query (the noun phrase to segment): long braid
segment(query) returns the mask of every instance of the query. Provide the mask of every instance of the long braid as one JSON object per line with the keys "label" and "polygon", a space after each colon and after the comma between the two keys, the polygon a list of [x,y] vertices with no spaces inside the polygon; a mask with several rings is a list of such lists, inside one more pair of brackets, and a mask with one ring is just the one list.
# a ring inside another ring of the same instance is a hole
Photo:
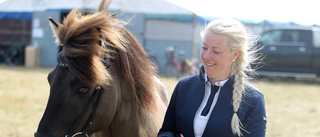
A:
{"label": "long braid", "polygon": [[237,134],[238,136],[242,136],[242,134],[240,129],[244,129],[242,127],[242,124],[237,114],[239,107],[240,109],[240,105],[242,98],[243,92],[245,91],[244,88],[245,73],[243,71],[242,67],[240,67],[241,65],[241,60],[239,57],[233,64],[232,71],[234,71],[234,78],[235,80],[233,92],[232,102],[234,114],[233,114],[231,122],[231,126],[233,134]]}
{"label": "long braid", "polygon": [[235,82],[233,86],[233,94],[232,101],[233,109],[234,113],[231,120],[231,127],[233,134],[237,134],[238,136],[242,136],[241,128],[243,131],[244,129],[240,120],[237,114],[238,110],[239,110],[242,99],[242,97],[245,91],[244,85],[246,78],[247,80],[247,76],[244,72],[246,71],[246,69],[250,63],[249,64],[248,46],[248,40],[246,37],[246,31],[239,31],[238,33],[241,35],[236,35],[236,37],[233,37],[229,36],[231,40],[229,43],[230,48],[232,52],[236,50],[240,50],[240,54],[236,60],[234,61],[231,70],[231,74],[235,76],[234,77]]}

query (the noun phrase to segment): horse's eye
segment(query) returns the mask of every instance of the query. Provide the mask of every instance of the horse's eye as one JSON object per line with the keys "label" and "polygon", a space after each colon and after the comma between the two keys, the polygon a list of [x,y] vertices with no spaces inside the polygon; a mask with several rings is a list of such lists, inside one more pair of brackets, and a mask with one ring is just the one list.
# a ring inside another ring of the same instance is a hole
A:
{"label": "horse's eye", "polygon": [[89,88],[85,87],[81,88],[80,88],[78,92],[84,94],[88,92],[89,90]]}

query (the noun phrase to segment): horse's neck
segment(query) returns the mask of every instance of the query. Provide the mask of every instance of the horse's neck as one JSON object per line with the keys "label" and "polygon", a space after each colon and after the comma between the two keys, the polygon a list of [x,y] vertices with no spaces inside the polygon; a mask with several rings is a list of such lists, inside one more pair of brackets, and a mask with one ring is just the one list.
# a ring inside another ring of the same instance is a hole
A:
{"label": "horse's neck", "polygon": [[126,137],[127,136],[129,137],[133,136],[146,137],[153,136],[158,132],[157,128],[152,129],[152,127],[147,127],[154,124],[155,123],[151,124],[149,123],[154,121],[152,119],[149,115],[148,117],[148,112],[144,112],[144,111],[135,99],[132,90],[132,85],[128,85],[128,84],[124,78],[120,77],[122,75],[114,72],[118,71],[114,71],[110,70],[115,73],[110,75],[113,77],[112,80],[111,84],[114,84],[118,90],[118,97],[117,110],[111,124],[110,125],[109,130],[116,136]]}
{"label": "horse's neck", "polygon": [[[131,88],[134,86],[127,84],[129,84],[116,69],[111,66],[108,70],[112,78],[111,84],[109,89],[113,91],[105,91],[108,92],[115,92],[116,96],[115,95],[116,104],[115,102],[116,107],[115,109],[114,116],[111,122],[108,127],[106,127],[99,133],[96,135],[100,134],[105,137],[114,136],[126,137],[133,136],[146,137],[155,136],[159,130],[161,126],[163,118],[166,108],[166,101],[162,101],[166,98],[165,90],[163,91],[165,95],[159,95],[154,99],[157,103],[156,110],[154,111],[148,111],[141,107],[138,101],[135,99]],[[152,91],[150,92],[159,93],[156,91]]]}

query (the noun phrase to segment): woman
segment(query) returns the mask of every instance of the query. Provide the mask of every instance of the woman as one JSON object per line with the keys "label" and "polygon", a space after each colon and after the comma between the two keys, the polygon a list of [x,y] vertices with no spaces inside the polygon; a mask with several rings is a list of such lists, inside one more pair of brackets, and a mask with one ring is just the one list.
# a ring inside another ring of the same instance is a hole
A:
{"label": "woman", "polygon": [[254,50],[250,48],[257,39],[252,39],[244,25],[238,21],[231,19],[220,19],[210,22],[202,33],[203,42],[201,52],[201,57],[203,65],[200,70],[200,74],[183,78],[179,82],[176,86],[171,98],[171,100],[164,119],[163,125],[159,132],[158,137],[177,137],[179,136],[190,137],[194,136],[199,137],[236,137],[240,136],[251,137],[264,137],[266,130],[266,114],[263,94],[245,82],[247,78],[245,72],[250,70],[250,65],[254,60]]}

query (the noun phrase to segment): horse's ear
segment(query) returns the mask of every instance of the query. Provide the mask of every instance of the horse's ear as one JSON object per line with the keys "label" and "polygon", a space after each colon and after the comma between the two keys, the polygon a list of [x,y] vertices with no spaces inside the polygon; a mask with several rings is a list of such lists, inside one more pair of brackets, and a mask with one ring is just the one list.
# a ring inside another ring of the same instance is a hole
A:
{"label": "horse's ear", "polygon": [[50,17],[49,16],[50,25],[54,35],[55,35],[56,39],[55,43],[56,41],[56,44],[61,45],[60,41],[57,34],[57,29],[63,25],[55,21]]}
{"label": "horse's ear", "polygon": [[99,6],[98,4],[97,10],[98,12],[103,11],[107,11],[112,1],[113,0],[101,0]]}
{"label": "horse's ear", "polygon": [[60,26],[62,25],[52,19],[53,18],[49,17],[50,25],[54,33],[56,34],[56,32],[59,27]]}

